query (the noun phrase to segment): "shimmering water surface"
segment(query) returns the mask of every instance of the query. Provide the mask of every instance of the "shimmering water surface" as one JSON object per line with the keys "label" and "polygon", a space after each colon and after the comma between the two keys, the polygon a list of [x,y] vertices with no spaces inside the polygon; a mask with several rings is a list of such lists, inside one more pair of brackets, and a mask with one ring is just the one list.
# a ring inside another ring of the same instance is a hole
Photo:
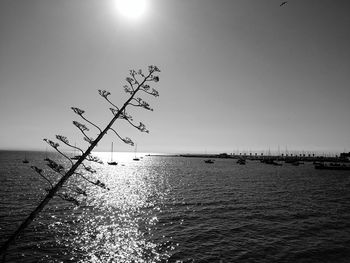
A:
{"label": "shimmering water surface", "polygon": [[[109,190],[99,188],[83,182],[78,178],[72,179],[87,189],[87,197],[78,197],[81,205],[77,207],[58,198],[54,199],[40,216],[11,247],[7,256],[8,262],[350,262],[350,172],[315,170],[312,164],[307,163],[298,167],[287,164],[272,166],[249,160],[244,167],[229,159],[217,159],[214,164],[206,164],[199,158],[161,157],[144,157],[138,162],[132,160],[134,154],[115,154],[118,166],[94,165],[99,173],[90,180],[99,180],[107,185]],[[45,169],[45,152],[27,152],[29,164],[21,163],[25,153],[2,151],[0,155],[0,239],[1,243],[11,234],[43,196],[48,185],[29,167],[34,164]],[[108,160],[109,154],[95,153],[104,161]],[[50,158],[60,160],[58,156],[50,153]]]}

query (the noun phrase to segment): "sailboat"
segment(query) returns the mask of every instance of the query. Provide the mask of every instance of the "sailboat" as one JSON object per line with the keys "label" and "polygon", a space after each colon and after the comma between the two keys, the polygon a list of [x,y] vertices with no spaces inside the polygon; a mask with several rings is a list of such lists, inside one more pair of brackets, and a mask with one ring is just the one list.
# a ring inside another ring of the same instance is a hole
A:
{"label": "sailboat", "polygon": [[139,161],[140,159],[136,156],[137,150],[137,143],[135,146],[135,157],[132,159],[135,161]]}
{"label": "sailboat", "polygon": [[48,161],[49,160],[48,155],[47,148],[46,146],[45,153],[45,159],[43,160]]}
{"label": "sailboat", "polygon": [[111,161],[106,163],[110,164],[108,165],[117,165],[118,163],[114,161],[113,160],[113,143],[112,141],[111,150]]}
{"label": "sailboat", "polygon": [[25,163],[29,163],[29,161],[28,161],[26,156],[26,152],[25,151],[25,156],[23,161],[21,162]]}

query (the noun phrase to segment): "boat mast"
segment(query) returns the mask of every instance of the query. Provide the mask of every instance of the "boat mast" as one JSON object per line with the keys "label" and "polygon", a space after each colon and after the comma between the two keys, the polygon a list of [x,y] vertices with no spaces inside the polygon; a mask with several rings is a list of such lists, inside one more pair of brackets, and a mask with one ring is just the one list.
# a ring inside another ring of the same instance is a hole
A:
{"label": "boat mast", "polygon": [[111,163],[113,160],[113,143],[112,141],[111,148]]}

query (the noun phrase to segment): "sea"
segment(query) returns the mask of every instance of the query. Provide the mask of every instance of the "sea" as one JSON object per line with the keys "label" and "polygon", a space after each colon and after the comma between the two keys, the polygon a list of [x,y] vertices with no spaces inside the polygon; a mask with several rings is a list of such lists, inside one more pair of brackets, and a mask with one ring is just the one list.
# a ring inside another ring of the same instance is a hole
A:
{"label": "sea", "polygon": [[[133,161],[134,153],[115,153],[113,157],[119,164],[113,167],[106,163],[110,158],[109,153],[95,153],[105,164],[90,163],[97,173],[74,175],[61,192],[61,196],[68,195],[79,201],[78,205],[56,196],[36,219],[10,247],[6,256],[6,262],[173,262],[181,263],[188,262],[339,262],[350,262],[350,171],[316,170],[311,162],[295,166],[285,163],[281,166],[274,166],[254,161],[247,161],[246,165],[238,165],[234,159],[216,159],[214,164],[204,163],[204,159],[169,156],[150,156],[138,153],[139,161]],[[44,158],[48,157],[68,168],[71,163],[57,153],[5,151],[0,151],[0,244],[3,244],[42,199],[50,185],[61,177],[47,166]],[[43,177],[30,167],[35,166],[43,170]],[[106,187],[98,187],[91,182],[103,182]],[[25,156],[30,163],[22,163]]]}

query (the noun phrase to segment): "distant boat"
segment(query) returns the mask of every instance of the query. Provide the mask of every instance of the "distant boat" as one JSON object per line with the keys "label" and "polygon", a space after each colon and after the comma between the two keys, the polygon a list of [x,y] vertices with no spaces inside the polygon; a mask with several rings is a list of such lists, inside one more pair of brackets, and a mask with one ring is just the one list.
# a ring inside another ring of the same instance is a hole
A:
{"label": "distant boat", "polygon": [[301,163],[299,161],[295,161],[290,163],[295,166],[299,166]]}
{"label": "distant boat", "polygon": [[135,157],[132,159],[135,161],[139,161],[140,159],[136,156],[137,150],[137,143],[135,146]]}
{"label": "distant boat", "polygon": [[29,163],[29,162],[26,156],[26,152],[25,151],[25,156],[23,161],[21,162],[25,163]]}
{"label": "distant boat", "polygon": [[328,165],[323,163],[319,163],[315,165],[315,169],[330,170],[350,170],[350,166],[346,166],[345,164],[330,164]]}
{"label": "distant boat", "polygon": [[246,164],[246,160],[244,159],[239,159],[238,158],[237,163],[241,165],[245,165]]}
{"label": "distant boat", "polygon": [[213,164],[214,162],[214,160],[210,159],[206,160],[203,161],[206,163]]}
{"label": "distant boat", "polygon": [[111,161],[106,163],[108,163],[108,165],[117,165],[118,163],[114,161],[113,160],[113,143],[112,141],[111,150]]}
{"label": "distant boat", "polygon": [[263,163],[268,164],[276,166],[282,166],[282,164],[277,162],[273,159],[264,159],[260,161]]}

